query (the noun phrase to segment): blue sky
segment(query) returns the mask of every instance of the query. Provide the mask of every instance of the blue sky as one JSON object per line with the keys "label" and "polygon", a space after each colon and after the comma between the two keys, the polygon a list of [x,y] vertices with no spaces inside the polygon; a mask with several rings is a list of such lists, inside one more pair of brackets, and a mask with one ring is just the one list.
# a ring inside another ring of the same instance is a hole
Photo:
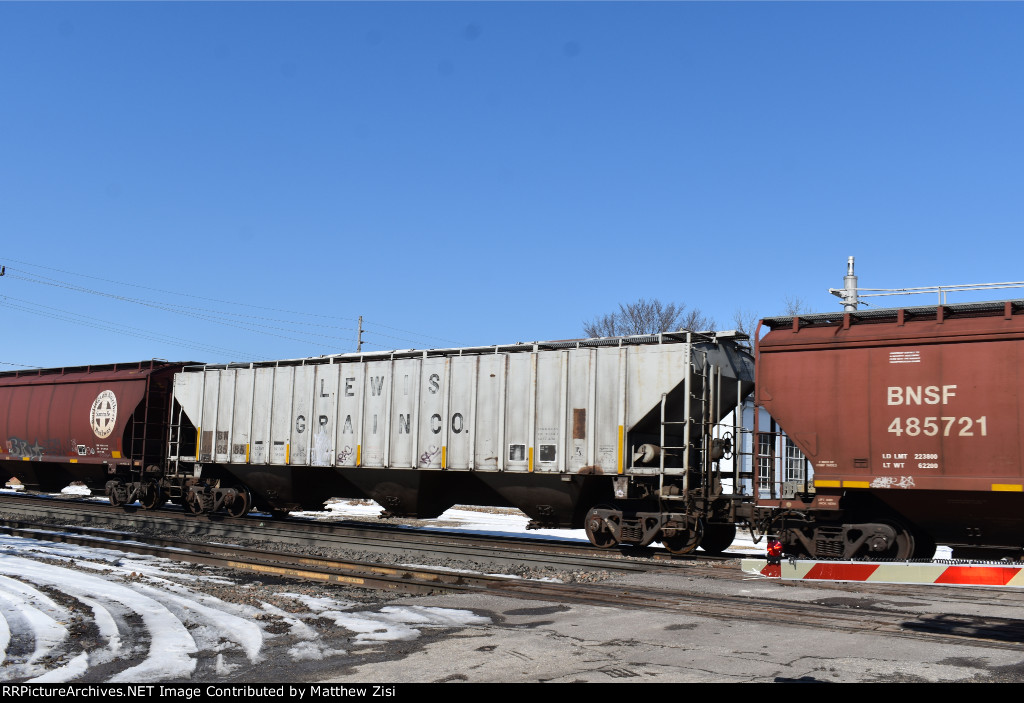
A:
{"label": "blue sky", "polygon": [[817,312],[839,309],[827,288],[840,286],[849,254],[865,288],[1024,280],[1017,253],[1024,216],[1024,3],[265,3],[0,3],[0,265],[0,369],[167,358],[211,361],[287,358],[355,350],[355,317],[365,316],[365,349],[479,345],[580,336],[583,322],[640,297],[687,303],[730,328],[735,310],[779,315],[789,296]]}

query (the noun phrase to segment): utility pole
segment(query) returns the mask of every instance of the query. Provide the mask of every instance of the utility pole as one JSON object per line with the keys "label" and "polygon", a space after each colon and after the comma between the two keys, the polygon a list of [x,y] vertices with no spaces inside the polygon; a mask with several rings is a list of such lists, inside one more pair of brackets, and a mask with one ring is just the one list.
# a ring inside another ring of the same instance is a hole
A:
{"label": "utility pole", "polygon": [[363,326],[362,328],[363,317],[359,315],[358,322],[358,329],[357,348],[357,352],[361,352],[362,340]]}

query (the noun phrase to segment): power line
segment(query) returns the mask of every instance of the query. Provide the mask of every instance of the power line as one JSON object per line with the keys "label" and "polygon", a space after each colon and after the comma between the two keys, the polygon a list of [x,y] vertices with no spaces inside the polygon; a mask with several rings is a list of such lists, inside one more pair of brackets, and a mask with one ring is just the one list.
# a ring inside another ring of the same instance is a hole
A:
{"label": "power line", "polygon": [[46,367],[35,366],[31,365],[27,365],[13,362],[0,361],[0,365],[9,366],[14,366],[23,368],[36,369],[42,369]]}
{"label": "power line", "polygon": [[169,305],[156,302],[124,297],[93,290],[60,282],[54,282],[43,279],[28,278],[14,274],[11,277],[28,282],[93,294],[135,304],[229,327],[309,344],[313,344],[317,342],[267,331],[275,330],[341,341],[349,341],[348,338],[326,335],[300,330],[290,330],[285,328],[262,324],[235,324],[222,320],[215,316],[221,314],[216,311],[205,310],[211,314],[203,314],[175,305]]}
{"label": "power line", "polygon": [[[8,260],[31,267],[129,287],[212,302],[292,315],[299,315],[312,318],[357,322],[357,318],[326,315],[257,305],[207,297],[103,278],[8,258]],[[184,307],[178,304],[149,301],[95,290],[57,279],[49,278],[27,271],[23,271],[29,278],[15,275],[11,276],[21,280],[60,287],[110,298],[150,306]],[[452,340],[382,324],[375,326],[426,339],[431,339],[452,344],[458,344]],[[378,335],[416,344],[422,343],[378,332]],[[241,317],[241,313],[232,313],[206,310],[215,314]],[[298,325],[303,323],[278,320],[275,321]],[[337,329],[355,331],[350,327],[333,327]]]}
{"label": "power line", "polygon": [[[99,281],[173,295],[244,307],[277,312],[283,312],[295,315],[305,315],[313,317],[324,317],[332,319],[355,321],[355,318],[351,318],[332,316],[326,316],[315,313],[310,313],[274,308],[195,295],[178,291],[173,291],[120,281],[102,278],[55,268],[43,266],[15,259],[7,258],[7,260],[33,267]],[[33,276],[42,277],[30,272],[23,272]]]}
{"label": "power line", "polygon": [[[114,333],[121,334],[209,353],[233,355],[255,361],[260,357],[242,352],[213,345],[161,334],[108,321],[90,317],[10,297],[5,296],[0,299],[0,304],[10,309],[17,310],[31,314],[72,323]],[[12,300],[23,304],[19,305],[10,304]]]}

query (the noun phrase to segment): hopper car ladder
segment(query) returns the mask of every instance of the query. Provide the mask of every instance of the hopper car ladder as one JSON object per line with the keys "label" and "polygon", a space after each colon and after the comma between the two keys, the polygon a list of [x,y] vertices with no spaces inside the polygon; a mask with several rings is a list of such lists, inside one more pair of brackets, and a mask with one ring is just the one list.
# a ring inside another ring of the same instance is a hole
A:
{"label": "hopper car ladder", "polygon": [[[746,496],[743,487],[743,480],[754,480],[754,470],[742,470],[743,457],[753,457],[753,452],[743,451],[744,435],[753,435],[753,431],[742,425],[742,393],[737,380],[737,401],[731,425],[716,424],[711,419],[710,411],[713,407],[719,417],[722,392],[722,372],[718,366],[705,363],[697,374],[702,390],[699,400],[701,408],[700,439],[696,443],[691,440],[692,425],[697,424],[691,417],[692,399],[697,398],[692,392],[690,378],[686,379],[684,414],[687,420],[667,420],[667,393],[661,393],[659,426],[661,452],[659,458],[659,496],[662,501],[690,501],[691,449],[695,446],[701,447],[701,497],[705,499],[717,497],[730,498],[742,498]],[[666,453],[682,451],[682,465],[683,489],[681,495],[664,495],[664,488],[666,464]],[[720,484],[723,473],[715,468],[721,458],[732,459],[732,493],[724,494],[714,488]],[[683,445],[667,446],[668,430],[674,426],[683,426]],[[725,430],[725,437],[715,437],[716,427]]]}
{"label": "hopper car ladder", "polygon": [[152,376],[147,377],[141,419],[136,412],[132,416],[132,428],[129,447],[126,458],[130,463],[130,473],[140,477],[144,475],[148,466],[161,463],[164,459],[161,432],[166,423],[170,393],[166,386],[153,382]]}

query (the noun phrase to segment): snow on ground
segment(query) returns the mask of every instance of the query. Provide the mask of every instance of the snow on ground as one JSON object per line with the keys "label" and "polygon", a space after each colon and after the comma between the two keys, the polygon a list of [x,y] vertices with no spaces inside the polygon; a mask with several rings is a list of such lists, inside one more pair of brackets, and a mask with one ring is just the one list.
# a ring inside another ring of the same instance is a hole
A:
{"label": "snow on ground", "polygon": [[[108,673],[102,680],[134,683],[190,679],[202,660],[209,672],[224,677],[240,667],[261,663],[276,640],[285,640],[287,656],[296,662],[346,656],[350,651],[324,640],[324,622],[333,623],[333,631],[346,634],[349,649],[418,638],[426,628],[464,628],[489,622],[470,611],[390,605],[368,609],[361,603],[335,598],[288,592],[274,594],[277,602],[264,601],[253,585],[208,570],[153,557],[0,535],[0,681],[62,682],[96,678],[98,669]],[[587,541],[583,530],[527,530],[528,517],[513,509],[456,507],[432,521],[420,521],[441,530]],[[325,511],[294,513],[296,517],[315,519],[376,519],[381,507],[368,501],[330,501]],[[762,556],[765,543],[755,545],[749,534],[739,533],[730,553]],[[949,558],[949,548],[940,547],[936,558]],[[71,487],[65,492],[83,494],[89,492]],[[211,595],[219,590],[230,598]]]}
{"label": "snow on ground", "polygon": [[[276,639],[286,641],[284,652],[295,662],[347,656],[349,651],[382,643],[415,639],[426,629],[464,627],[488,623],[487,619],[468,611],[389,605],[369,609],[357,602],[298,593],[278,593],[276,602],[255,600],[245,592],[252,587],[216,572],[158,558],[7,536],[0,536],[0,681],[63,682],[94,678],[101,669],[105,680],[119,682],[180,681],[195,676],[200,662],[207,662],[203,671],[226,677],[240,667],[261,663]],[[528,518],[515,509],[472,509],[458,506],[432,521],[419,521],[440,530],[587,541],[583,530],[526,530]],[[296,518],[375,520],[382,509],[369,501],[332,501],[324,511],[295,513]],[[337,632],[346,633],[346,650],[322,637],[325,621]],[[69,487],[64,493],[88,495],[88,489]],[[230,597],[212,595],[209,591],[234,594]],[[737,541],[750,550],[749,540]]]}
{"label": "snow on ground", "polygon": [[[488,619],[463,610],[386,605],[366,609],[363,604],[339,598],[284,592],[274,593],[275,603],[263,601],[259,585],[245,584],[208,570],[159,558],[0,535],[0,682],[59,682],[86,680],[135,683],[190,680],[201,661],[208,663],[204,670],[219,676],[266,661],[268,649],[281,640],[291,661],[344,657],[348,652],[325,640],[347,639],[352,650],[385,642],[414,640],[427,629],[458,628],[489,623]],[[208,591],[223,592],[227,597],[212,596]]]}

